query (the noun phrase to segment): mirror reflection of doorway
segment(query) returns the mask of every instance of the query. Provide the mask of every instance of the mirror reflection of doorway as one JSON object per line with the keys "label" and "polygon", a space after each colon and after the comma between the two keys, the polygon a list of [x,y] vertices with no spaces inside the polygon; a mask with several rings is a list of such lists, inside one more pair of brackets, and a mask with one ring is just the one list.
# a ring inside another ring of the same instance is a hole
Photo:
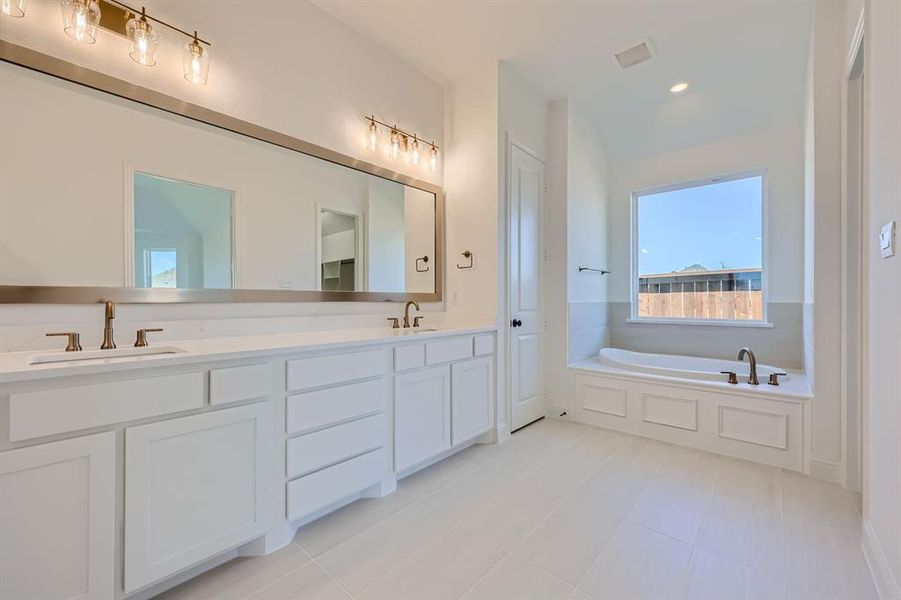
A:
{"label": "mirror reflection of doorway", "polygon": [[320,209],[320,291],[356,291],[357,261],[356,251],[357,247],[357,216],[328,209]]}

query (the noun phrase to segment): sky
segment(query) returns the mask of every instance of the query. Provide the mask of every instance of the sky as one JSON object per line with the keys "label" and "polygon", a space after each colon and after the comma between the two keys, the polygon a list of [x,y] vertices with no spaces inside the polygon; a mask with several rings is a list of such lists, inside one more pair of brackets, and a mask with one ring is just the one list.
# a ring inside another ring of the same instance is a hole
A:
{"label": "sky", "polygon": [[705,186],[638,196],[639,275],[645,275],[678,271],[690,265],[700,264],[709,269],[733,268],[762,267],[762,234],[761,175],[749,178],[711,184]]}

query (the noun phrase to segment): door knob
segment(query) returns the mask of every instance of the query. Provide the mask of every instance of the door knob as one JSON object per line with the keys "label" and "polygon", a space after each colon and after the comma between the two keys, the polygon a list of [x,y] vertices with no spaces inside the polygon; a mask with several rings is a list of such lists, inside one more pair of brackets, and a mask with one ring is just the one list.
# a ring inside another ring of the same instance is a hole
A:
{"label": "door knob", "polygon": [[511,326],[514,327],[521,327],[522,325],[522,321],[518,319],[513,319],[511,322]]}

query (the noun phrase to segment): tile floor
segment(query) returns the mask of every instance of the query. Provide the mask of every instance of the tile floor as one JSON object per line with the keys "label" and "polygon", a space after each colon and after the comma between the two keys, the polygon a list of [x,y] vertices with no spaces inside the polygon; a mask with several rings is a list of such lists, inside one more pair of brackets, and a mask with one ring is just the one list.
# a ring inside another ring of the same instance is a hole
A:
{"label": "tile floor", "polygon": [[576,424],[545,420],[519,432],[503,445],[474,446],[400,482],[397,492],[384,498],[360,500],[301,529],[293,544],[267,557],[237,559],[167,592],[166,599],[241,599],[266,600],[347,599],[584,600],[649,598],[736,599],[817,599],[866,600],[876,598],[859,545],[859,521],[855,496],[836,486],[772,468]]}

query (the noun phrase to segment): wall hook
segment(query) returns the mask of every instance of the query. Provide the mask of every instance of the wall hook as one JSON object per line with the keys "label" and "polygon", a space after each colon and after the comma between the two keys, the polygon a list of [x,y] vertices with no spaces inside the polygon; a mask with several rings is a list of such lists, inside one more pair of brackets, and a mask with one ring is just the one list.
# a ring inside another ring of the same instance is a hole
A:
{"label": "wall hook", "polygon": [[469,269],[473,268],[474,262],[474,258],[472,252],[468,250],[466,250],[461,253],[464,258],[468,259],[468,264],[461,265],[459,263],[455,266],[459,269]]}
{"label": "wall hook", "polygon": [[[416,267],[415,265],[416,272],[427,272],[431,269],[427,265],[429,258],[426,254],[426,256],[416,258]],[[424,263],[422,264],[425,265],[425,268],[420,269],[420,263]]]}

